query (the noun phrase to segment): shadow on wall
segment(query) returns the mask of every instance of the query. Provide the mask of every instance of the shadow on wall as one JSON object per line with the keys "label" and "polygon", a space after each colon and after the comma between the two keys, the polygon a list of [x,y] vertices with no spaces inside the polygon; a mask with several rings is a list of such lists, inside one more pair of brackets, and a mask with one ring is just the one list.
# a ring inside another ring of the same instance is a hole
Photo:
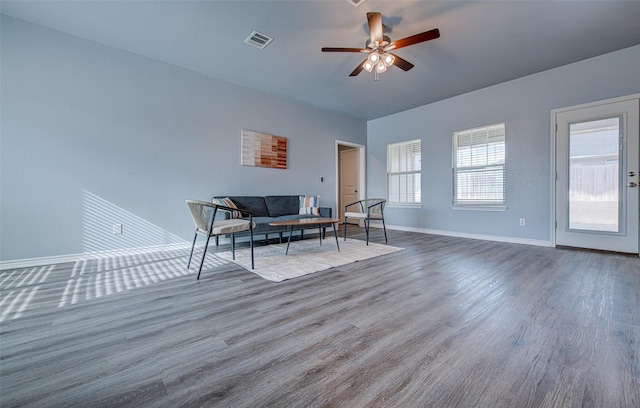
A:
{"label": "shadow on wall", "polygon": [[83,252],[88,253],[127,249],[152,247],[187,243],[185,240],[115,205],[92,193],[85,190],[83,194]]}

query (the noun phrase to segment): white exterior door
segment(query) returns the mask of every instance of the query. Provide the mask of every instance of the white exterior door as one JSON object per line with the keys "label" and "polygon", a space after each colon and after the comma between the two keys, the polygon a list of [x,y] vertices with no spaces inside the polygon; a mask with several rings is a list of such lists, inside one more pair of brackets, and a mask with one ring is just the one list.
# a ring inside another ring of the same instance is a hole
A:
{"label": "white exterior door", "polygon": [[560,110],[555,113],[556,135],[556,201],[555,205],[556,219],[555,241],[557,245],[631,253],[638,253],[639,190],[638,185],[640,181],[639,151],[639,102],[636,95],[633,99],[622,99]]}

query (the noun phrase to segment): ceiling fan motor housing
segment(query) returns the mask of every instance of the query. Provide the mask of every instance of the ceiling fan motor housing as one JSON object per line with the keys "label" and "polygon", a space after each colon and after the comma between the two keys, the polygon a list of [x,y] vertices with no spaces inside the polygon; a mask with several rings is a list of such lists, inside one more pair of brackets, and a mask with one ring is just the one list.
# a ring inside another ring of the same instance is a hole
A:
{"label": "ceiling fan motor housing", "polygon": [[364,47],[374,50],[377,48],[383,48],[387,46],[391,43],[390,37],[384,35],[382,39],[378,44],[372,43],[371,39],[367,39]]}

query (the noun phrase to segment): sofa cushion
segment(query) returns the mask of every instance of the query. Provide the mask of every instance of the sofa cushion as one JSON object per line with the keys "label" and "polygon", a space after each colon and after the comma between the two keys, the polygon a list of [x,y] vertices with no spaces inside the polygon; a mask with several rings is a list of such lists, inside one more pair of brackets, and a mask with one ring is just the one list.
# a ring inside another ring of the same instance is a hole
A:
{"label": "sofa cushion", "polygon": [[237,208],[252,212],[254,217],[268,217],[269,215],[265,202],[264,197],[260,196],[228,196],[235,204]]}
{"label": "sofa cushion", "polygon": [[282,230],[282,227],[278,227],[270,226],[269,223],[270,222],[276,221],[276,219],[272,217],[252,217],[255,224],[254,230],[254,234],[261,234],[266,232],[277,231]]}
{"label": "sofa cushion", "polygon": [[295,195],[288,195],[284,196],[264,196],[266,206],[268,210],[269,215],[273,217],[279,217],[285,215],[298,214],[299,208],[299,196]]}

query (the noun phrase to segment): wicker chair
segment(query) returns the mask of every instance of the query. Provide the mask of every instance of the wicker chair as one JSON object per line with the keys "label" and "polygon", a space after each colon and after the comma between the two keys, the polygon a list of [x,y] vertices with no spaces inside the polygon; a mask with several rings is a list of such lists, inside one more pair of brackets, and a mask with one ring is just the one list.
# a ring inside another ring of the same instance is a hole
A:
{"label": "wicker chair", "polygon": [[[195,234],[187,267],[189,269],[198,235],[203,235],[207,237],[198,272],[197,279],[199,280],[210,238],[222,235],[231,235],[231,246],[233,258],[235,261],[235,233],[246,231],[250,231],[251,261],[251,267],[254,268],[253,229],[255,226],[252,213],[248,211],[224,206],[208,202],[192,200],[184,200],[192,216],[195,226]],[[216,215],[218,211],[223,211],[232,214],[229,219],[216,219]]]}
{"label": "wicker chair", "polygon": [[[350,218],[365,222],[364,223],[366,234],[366,243],[369,244],[369,228],[371,220],[377,220],[382,221],[385,239],[385,243],[387,243],[387,237],[383,211],[386,203],[386,199],[376,198],[372,198],[368,199],[363,199],[345,206],[344,221],[344,239],[346,242],[347,228],[347,219]],[[358,206],[358,211],[348,211],[348,207],[359,205]]]}

